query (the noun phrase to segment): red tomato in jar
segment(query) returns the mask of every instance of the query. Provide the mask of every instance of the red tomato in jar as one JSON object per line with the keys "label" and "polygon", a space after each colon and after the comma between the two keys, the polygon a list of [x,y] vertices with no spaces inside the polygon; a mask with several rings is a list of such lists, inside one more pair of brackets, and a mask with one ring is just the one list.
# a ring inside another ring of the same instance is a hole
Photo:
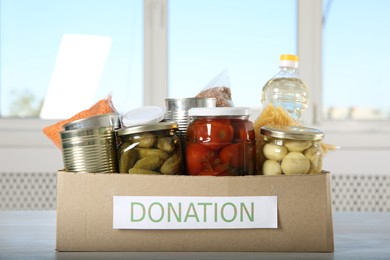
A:
{"label": "red tomato in jar", "polygon": [[231,175],[229,171],[230,169],[229,165],[221,163],[220,160],[216,160],[218,163],[213,166],[213,173],[208,175],[221,176],[227,176]]}
{"label": "red tomato in jar", "polygon": [[218,155],[214,150],[212,150],[201,144],[194,143],[187,145],[186,150],[186,165],[188,174],[193,175],[212,175],[207,173],[213,173],[212,166]]}
{"label": "red tomato in jar", "polygon": [[246,142],[235,143],[227,146],[222,149],[219,154],[219,157],[222,163],[228,166],[228,175],[251,175],[255,174],[256,166],[255,158],[256,154],[255,140],[250,143]]}
{"label": "red tomato in jar", "polygon": [[211,149],[217,150],[231,143],[233,139],[234,135],[234,131],[233,127],[230,122],[230,120],[222,119],[215,119],[211,120],[201,120],[194,123],[192,131],[195,140],[206,146]]}
{"label": "red tomato in jar", "polygon": [[249,121],[241,122],[243,121],[232,121],[232,123],[234,130],[234,140],[237,141],[246,141],[255,140],[255,134],[253,126],[253,124]]}
{"label": "red tomato in jar", "polygon": [[195,139],[194,132],[194,125],[190,124],[189,124],[186,130],[186,141],[193,142],[194,142],[194,137]]}
{"label": "red tomato in jar", "polygon": [[246,152],[248,156],[248,161],[247,174],[251,175],[255,174],[256,170],[256,144],[254,140],[253,143],[251,143],[245,144],[246,148]]}
{"label": "red tomato in jar", "polygon": [[222,162],[234,168],[240,168],[245,166],[245,158],[247,158],[245,148],[243,143],[234,143],[236,144],[231,144],[221,149],[220,154],[220,158]]}

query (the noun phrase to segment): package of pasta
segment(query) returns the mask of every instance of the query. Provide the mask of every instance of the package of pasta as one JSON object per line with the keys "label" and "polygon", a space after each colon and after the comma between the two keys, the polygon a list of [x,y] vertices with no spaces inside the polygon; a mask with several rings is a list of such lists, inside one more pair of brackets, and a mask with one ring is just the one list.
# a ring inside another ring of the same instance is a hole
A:
{"label": "package of pasta", "polygon": [[219,107],[234,107],[231,95],[230,79],[229,77],[228,70],[225,70],[220,73],[207,84],[201,92],[196,95],[196,98],[216,98],[216,106]]}

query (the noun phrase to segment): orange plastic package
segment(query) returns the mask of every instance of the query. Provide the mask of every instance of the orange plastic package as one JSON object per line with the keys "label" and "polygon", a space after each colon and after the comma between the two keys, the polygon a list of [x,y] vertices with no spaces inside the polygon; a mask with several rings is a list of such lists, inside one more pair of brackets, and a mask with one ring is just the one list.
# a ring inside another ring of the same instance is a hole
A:
{"label": "orange plastic package", "polygon": [[60,121],[52,125],[48,126],[43,129],[43,133],[61,150],[61,144],[60,133],[63,129],[63,125],[74,121],[80,119],[86,118],[92,116],[116,112],[116,111],[112,103],[111,96],[110,96],[105,99],[100,100],[88,109],[80,112],[68,119]]}

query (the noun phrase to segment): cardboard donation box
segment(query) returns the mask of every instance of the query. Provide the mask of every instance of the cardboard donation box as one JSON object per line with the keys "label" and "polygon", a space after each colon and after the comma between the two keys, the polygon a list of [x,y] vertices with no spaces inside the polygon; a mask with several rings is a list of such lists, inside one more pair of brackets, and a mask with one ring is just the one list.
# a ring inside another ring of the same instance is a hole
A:
{"label": "cardboard donation box", "polygon": [[75,173],[59,171],[57,182],[57,251],[251,251],[318,252],[330,252],[334,251],[331,200],[330,173],[287,176],[245,176],[235,177],[146,175]]}

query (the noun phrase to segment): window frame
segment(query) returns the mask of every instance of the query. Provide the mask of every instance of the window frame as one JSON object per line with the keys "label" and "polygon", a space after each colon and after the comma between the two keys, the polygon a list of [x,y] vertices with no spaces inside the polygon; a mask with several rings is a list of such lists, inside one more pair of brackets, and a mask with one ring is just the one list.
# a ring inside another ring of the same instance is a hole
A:
{"label": "window frame", "polygon": [[[297,0],[298,52],[300,59],[300,74],[311,89],[311,103],[308,110],[303,117],[305,123],[321,129],[325,132],[327,141],[341,146],[344,151],[382,150],[386,156],[390,150],[390,121],[323,121],[321,116],[322,60],[322,0]],[[43,135],[42,130],[45,126],[53,124],[55,120],[29,119],[16,119],[0,118],[0,141],[1,171],[9,170],[14,171],[52,171],[62,168],[62,159],[58,149]],[[167,17],[168,0],[144,0],[144,105],[156,105],[164,107],[164,98],[168,92],[168,74]],[[23,149],[31,151],[31,159],[20,164],[18,154],[24,154]],[[354,160],[350,155],[338,159],[333,159],[332,164],[343,164],[345,159]],[[385,160],[378,165],[383,168],[383,174],[388,172]],[[44,157],[53,152],[55,157],[48,160]],[[351,167],[352,174],[356,167]],[[376,137],[379,133],[380,138]]]}

